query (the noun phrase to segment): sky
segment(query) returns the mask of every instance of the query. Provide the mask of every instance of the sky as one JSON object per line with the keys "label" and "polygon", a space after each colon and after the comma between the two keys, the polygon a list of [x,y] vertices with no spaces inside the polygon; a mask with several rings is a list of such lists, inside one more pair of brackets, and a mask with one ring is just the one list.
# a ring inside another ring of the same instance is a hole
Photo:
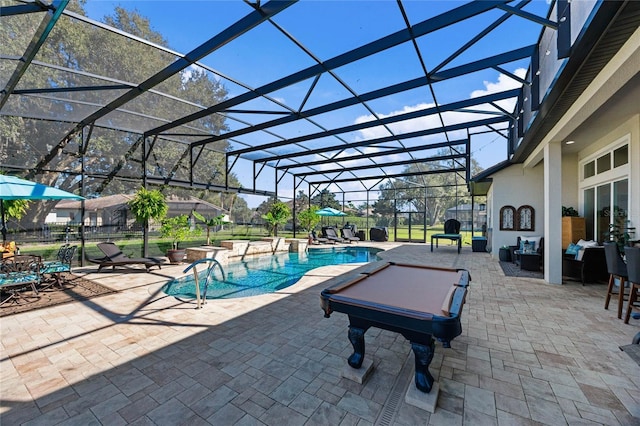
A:
{"label": "sky", "polygon": [[[319,60],[326,60],[406,27],[401,11],[395,0],[363,1],[312,0],[301,2],[277,14],[273,21],[304,46]],[[181,53],[187,53],[251,11],[248,5],[240,1],[111,1],[87,0],[86,9],[89,17],[100,21],[117,6],[136,10],[149,19],[153,29],[161,33],[168,41],[170,48]],[[261,25],[202,59],[203,63],[254,88],[315,64],[313,58],[299,49],[272,25]],[[357,92],[362,93],[387,85],[424,75],[413,46],[407,42],[382,53],[334,70],[340,79]],[[500,30],[491,33],[443,68],[449,68],[536,42],[541,26],[519,17],[512,17],[500,26]],[[522,86],[519,82],[496,70],[491,69],[476,73],[468,78],[434,84],[438,104],[444,104]],[[427,69],[432,69],[486,26],[486,17],[475,17],[456,25],[419,38],[418,45]],[[422,88],[371,101],[368,105],[380,118],[431,107],[435,102],[429,91]],[[494,133],[472,137],[472,155],[484,169],[505,159],[507,150],[505,139]],[[401,3],[410,22],[414,24],[465,2],[447,1],[412,0]],[[350,96],[349,92],[334,79],[323,75],[304,107],[310,108]],[[344,126],[371,120],[371,111],[358,106],[342,109],[339,113],[315,116],[313,120],[328,127]],[[277,100],[292,106],[301,104],[312,81],[304,81],[271,94]],[[437,115],[392,125],[393,131],[406,132],[440,125]],[[275,130],[285,138],[318,131],[312,124],[296,123]],[[389,134],[384,128],[374,127],[342,136],[350,142]],[[235,170],[244,186],[252,187],[250,162],[241,160]],[[535,0],[527,6],[527,10],[544,17],[549,6],[545,0]],[[528,60],[504,65],[506,70],[521,77],[525,75]],[[470,112],[454,112],[443,115],[447,123],[453,123],[474,114]],[[257,187],[273,188],[274,174],[265,173],[258,178]],[[259,109],[278,108],[267,101],[258,99],[243,107]],[[269,142],[263,135],[249,135],[239,142],[259,144]],[[224,79],[230,98],[246,90]],[[292,182],[284,180],[278,191],[283,196],[292,196]],[[251,122],[264,121],[264,117],[245,115],[241,119]],[[246,197],[251,207],[263,200],[259,197]],[[439,137],[425,137],[420,143],[443,140]],[[492,11],[489,16],[495,19],[504,12]],[[504,102],[501,107],[511,111],[514,106]],[[229,120],[231,130],[242,126]],[[345,184],[343,188],[357,188],[356,184]]]}

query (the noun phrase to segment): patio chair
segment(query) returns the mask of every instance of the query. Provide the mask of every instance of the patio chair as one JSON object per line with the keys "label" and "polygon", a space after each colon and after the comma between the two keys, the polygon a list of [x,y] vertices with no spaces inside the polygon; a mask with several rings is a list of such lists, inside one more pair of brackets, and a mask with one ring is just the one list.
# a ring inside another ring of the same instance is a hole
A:
{"label": "patio chair", "polygon": [[343,239],[350,243],[356,241],[354,242],[360,241],[360,238],[354,235],[353,236],[353,232],[351,228],[343,228],[341,231]]}
{"label": "patio chair", "polygon": [[102,271],[102,268],[111,266],[114,271],[117,266],[140,265],[144,265],[147,273],[153,266],[157,266],[160,269],[165,260],[151,257],[137,258],[131,258],[127,256],[112,242],[102,242],[97,244],[97,246],[106,256],[102,258],[92,259],[87,259],[91,262],[99,265],[98,272]]}
{"label": "patio chair", "polygon": [[315,231],[315,230],[310,233],[310,235],[312,244],[317,244],[336,243],[333,241],[330,242],[327,238],[318,237]]}
{"label": "patio chair", "polygon": [[[633,310],[640,311],[640,247],[625,247],[625,252],[628,276],[627,277],[630,284],[630,291],[626,314],[625,316],[624,323],[628,324]],[[633,318],[638,318],[636,313]]]}
{"label": "patio chair", "polygon": [[323,230],[327,239],[331,241],[342,243],[345,243],[346,241],[338,235],[336,229],[332,227],[324,227]]}
{"label": "patio chair", "polygon": [[620,255],[617,244],[613,242],[607,242],[603,244],[605,249],[605,255],[609,276],[609,280],[605,302],[605,309],[607,309],[612,295],[618,295],[618,318],[622,319],[622,308],[626,291],[625,289],[629,287],[627,268],[627,266]]}
{"label": "patio chair", "polygon": [[457,242],[458,250],[458,254],[461,252],[462,236],[459,232],[460,232],[461,223],[455,219],[447,219],[444,224],[444,233],[440,234],[431,234],[431,252],[433,252],[434,242],[434,238],[436,243],[436,248],[438,247],[438,243],[439,239],[448,239],[453,242]]}
{"label": "patio chair", "polygon": [[[0,293],[5,291],[10,294],[5,298],[0,298],[0,307],[6,303],[11,302],[18,304],[21,302],[29,303],[39,298],[37,287],[40,283],[41,277],[41,260],[40,256],[30,255],[14,255],[13,257],[7,258],[0,261]],[[32,290],[31,294],[23,294],[28,286]]]}
{"label": "patio chair", "polygon": [[[544,237],[538,236],[517,236],[516,245],[512,246],[512,261],[517,264],[523,269],[536,270],[540,268],[544,268]],[[523,254],[525,248],[524,243],[532,244],[530,249],[532,251],[528,254]],[[524,260],[527,267],[523,268],[522,262],[525,257],[529,259]]]}
{"label": "patio chair", "polygon": [[57,252],[56,260],[43,262],[41,273],[43,276],[48,275],[51,277],[45,281],[41,289],[44,290],[55,285],[61,289],[63,289],[61,274],[65,272],[70,272],[73,259],[77,249],[76,245],[63,244]]}

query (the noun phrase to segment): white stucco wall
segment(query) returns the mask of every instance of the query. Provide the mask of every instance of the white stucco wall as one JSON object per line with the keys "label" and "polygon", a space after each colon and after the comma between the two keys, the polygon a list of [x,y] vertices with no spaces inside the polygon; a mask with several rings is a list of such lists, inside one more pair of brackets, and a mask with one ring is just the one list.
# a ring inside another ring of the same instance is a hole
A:
{"label": "white stucco wall", "polygon": [[[524,168],[522,164],[515,164],[494,174],[490,195],[491,211],[490,225],[492,229],[492,256],[497,257],[499,248],[504,245],[515,245],[518,236],[543,236],[544,222],[543,170],[542,163],[532,168]],[[500,231],[500,209],[507,204],[517,208],[523,205],[531,205],[535,210],[535,231]]]}
{"label": "white stucco wall", "polygon": [[[578,155],[578,161],[588,158],[607,148],[612,144],[624,137],[629,137],[629,197],[630,201],[629,212],[629,218],[631,225],[636,227],[636,232],[635,239],[640,239],[640,235],[637,230],[640,229],[640,114],[636,114],[621,124],[613,126],[609,129],[605,129],[609,132],[605,136],[595,139],[583,150]],[[602,132],[602,126],[599,131]]]}
{"label": "white stucco wall", "polygon": [[579,199],[578,184],[579,180],[578,165],[578,154],[565,154],[562,158],[562,206],[568,207],[572,207],[580,212],[579,203]]}
{"label": "white stucco wall", "polygon": [[[511,205],[517,208],[523,204],[530,204],[536,209],[535,232],[529,234],[542,235],[544,230],[544,152],[548,144],[576,140],[584,144],[585,148],[578,153],[563,152],[561,182],[554,183],[562,193],[562,205],[575,207],[582,214],[579,174],[579,161],[593,155],[629,134],[629,220],[637,229],[635,238],[640,240],[640,102],[635,94],[639,83],[637,78],[640,62],[640,30],[639,28],[550,131],[523,164],[514,165],[492,175],[493,183],[489,191],[487,208],[491,215],[488,225],[492,230],[492,255],[497,258],[500,246],[515,244],[519,231],[499,231],[499,211],[502,206]],[[561,261],[559,242],[551,249],[548,244],[554,241],[545,242],[545,251],[553,255],[550,260],[560,267]],[[602,119],[600,115],[613,110],[608,118]],[[560,240],[560,236],[553,235],[550,240]],[[547,262],[547,270],[552,266]]]}

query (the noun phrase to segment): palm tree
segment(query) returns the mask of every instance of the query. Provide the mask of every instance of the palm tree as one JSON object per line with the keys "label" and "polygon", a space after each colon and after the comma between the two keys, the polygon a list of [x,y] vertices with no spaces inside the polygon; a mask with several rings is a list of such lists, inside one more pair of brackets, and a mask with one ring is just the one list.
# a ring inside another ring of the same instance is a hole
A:
{"label": "palm tree", "polygon": [[275,201],[271,206],[268,212],[261,217],[271,226],[271,232],[273,236],[277,236],[278,226],[286,223],[291,216],[291,213],[288,205],[280,201]]}
{"label": "palm tree", "polygon": [[210,229],[224,224],[229,222],[225,220],[226,215],[222,214],[217,216],[208,218],[195,211],[192,211],[193,216],[204,224],[206,228],[207,236],[207,240],[206,245],[210,245]]}

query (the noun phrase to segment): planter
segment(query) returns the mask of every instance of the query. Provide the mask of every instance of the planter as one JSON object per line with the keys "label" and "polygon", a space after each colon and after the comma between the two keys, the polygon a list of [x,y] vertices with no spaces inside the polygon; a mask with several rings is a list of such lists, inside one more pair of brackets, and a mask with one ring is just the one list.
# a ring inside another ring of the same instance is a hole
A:
{"label": "planter", "polygon": [[502,261],[507,262],[511,262],[511,252],[509,248],[500,248],[499,251],[499,260]]}
{"label": "planter", "polygon": [[184,249],[171,249],[167,251],[167,256],[171,264],[181,264],[186,254],[186,250]]}

